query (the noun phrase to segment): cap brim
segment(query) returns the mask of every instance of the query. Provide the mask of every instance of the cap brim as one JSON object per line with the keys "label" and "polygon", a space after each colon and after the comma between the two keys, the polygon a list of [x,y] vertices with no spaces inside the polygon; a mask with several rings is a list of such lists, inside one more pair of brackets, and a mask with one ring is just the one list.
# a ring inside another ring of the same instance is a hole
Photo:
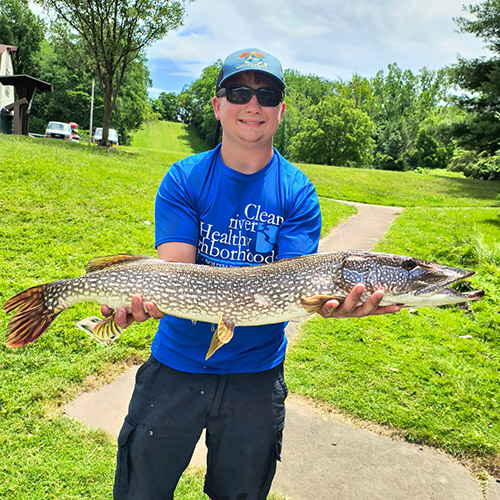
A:
{"label": "cap brim", "polygon": [[216,88],[217,90],[222,87],[225,82],[236,75],[247,72],[253,72],[260,73],[270,78],[277,83],[281,90],[285,90],[285,86],[284,82],[274,75],[272,72],[260,69],[247,68],[243,68],[233,72],[225,77],[218,83]]}

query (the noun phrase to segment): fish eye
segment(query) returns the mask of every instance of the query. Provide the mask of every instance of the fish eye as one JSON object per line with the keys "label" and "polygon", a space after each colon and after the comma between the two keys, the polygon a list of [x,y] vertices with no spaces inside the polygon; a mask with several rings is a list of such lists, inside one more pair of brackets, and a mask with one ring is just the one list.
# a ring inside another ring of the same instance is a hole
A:
{"label": "fish eye", "polygon": [[416,263],[414,260],[410,259],[406,259],[401,264],[403,269],[407,271],[410,271],[416,267]]}

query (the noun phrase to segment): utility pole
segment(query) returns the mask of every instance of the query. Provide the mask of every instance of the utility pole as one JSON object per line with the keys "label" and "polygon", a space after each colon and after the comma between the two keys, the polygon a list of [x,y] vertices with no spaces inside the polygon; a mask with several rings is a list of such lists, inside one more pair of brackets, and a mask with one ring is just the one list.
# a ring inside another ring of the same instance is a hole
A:
{"label": "utility pole", "polygon": [[92,80],[91,97],[90,119],[89,132],[89,144],[93,143],[92,142],[93,119],[93,115],[94,95],[95,79],[93,78]]}

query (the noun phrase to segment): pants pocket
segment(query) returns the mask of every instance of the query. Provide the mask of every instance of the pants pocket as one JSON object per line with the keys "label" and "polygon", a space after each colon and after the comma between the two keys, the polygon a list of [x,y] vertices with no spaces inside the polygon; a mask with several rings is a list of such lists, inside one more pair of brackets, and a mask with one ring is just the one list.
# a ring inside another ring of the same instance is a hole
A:
{"label": "pants pocket", "polygon": [[127,493],[129,488],[131,467],[130,460],[130,445],[131,437],[136,427],[135,423],[127,417],[126,417],[118,438],[118,445],[117,464],[114,489],[115,498],[119,498],[119,496]]}

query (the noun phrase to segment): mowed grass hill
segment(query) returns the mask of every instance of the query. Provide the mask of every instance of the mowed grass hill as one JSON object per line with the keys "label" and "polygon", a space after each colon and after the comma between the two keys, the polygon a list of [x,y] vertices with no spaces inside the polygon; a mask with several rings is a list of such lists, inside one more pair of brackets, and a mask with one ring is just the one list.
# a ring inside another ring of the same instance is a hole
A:
{"label": "mowed grass hill", "polygon": [[[479,478],[499,467],[500,431],[498,395],[500,311],[500,182],[473,181],[443,173],[388,172],[312,165],[299,165],[312,179],[320,196],[325,233],[354,211],[332,198],[406,207],[376,249],[410,255],[475,270],[470,286],[486,290],[484,299],[467,307],[421,309],[417,315],[407,311],[388,317],[338,321],[315,318],[301,329],[300,339],[289,348],[286,367],[290,389],[354,417],[383,424],[409,441],[435,446],[472,465]],[[91,257],[121,253],[154,254],[154,203],[157,187],[172,162],[206,148],[181,125],[158,122],[139,131],[130,146],[108,150],[84,144],[67,144],[60,141],[0,135],[0,302],[30,286],[80,275]],[[117,443],[104,433],[91,430],[65,417],[62,407],[80,393],[106,383],[131,364],[146,360],[156,325],[152,320],[129,328],[112,346],[102,346],[76,327],[77,321],[100,312],[96,304],[79,304],[60,315],[38,342],[13,351],[4,345],[8,315],[0,313],[0,454],[5,457],[0,468],[0,498],[9,500],[64,499],[104,500],[111,497]],[[203,499],[201,474],[191,473],[183,477],[176,499]]]}

